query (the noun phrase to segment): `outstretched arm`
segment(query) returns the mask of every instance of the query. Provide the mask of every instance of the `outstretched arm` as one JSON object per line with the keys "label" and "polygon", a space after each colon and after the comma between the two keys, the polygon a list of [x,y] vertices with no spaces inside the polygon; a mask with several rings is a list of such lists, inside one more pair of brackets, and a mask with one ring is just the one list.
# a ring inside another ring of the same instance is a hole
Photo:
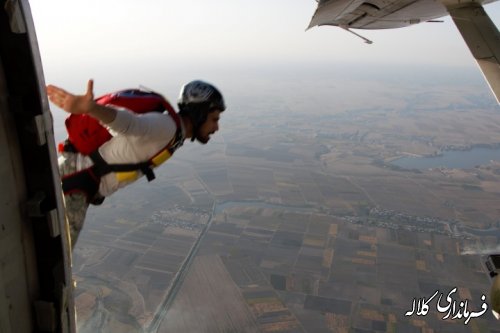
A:
{"label": "outstretched arm", "polygon": [[73,114],[87,114],[95,118],[105,124],[111,123],[116,117],[117,111],[113,108],[108,107],[97,104],[94,100],[93,87],[93,80],[88,80],[86,95],[74,95],[56,86],[50,85],[46,87],[49,100],[56,105],[67,112]]}

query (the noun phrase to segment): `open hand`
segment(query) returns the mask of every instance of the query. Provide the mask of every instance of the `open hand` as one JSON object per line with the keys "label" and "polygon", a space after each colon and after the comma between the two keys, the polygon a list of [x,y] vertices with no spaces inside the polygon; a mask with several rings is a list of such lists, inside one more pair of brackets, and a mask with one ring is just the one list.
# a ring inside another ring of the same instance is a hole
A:
{"label": "open hand", "polygon": [[87,92],[83,95],[75,95],[68,92],[58,87],[49,84],[46,88],[49,100],[57,106],[69,113],[74,114],[85,114],[90,112],[91,108],[95,105],[93,91],[93,80],[89,80],[87,86]]}

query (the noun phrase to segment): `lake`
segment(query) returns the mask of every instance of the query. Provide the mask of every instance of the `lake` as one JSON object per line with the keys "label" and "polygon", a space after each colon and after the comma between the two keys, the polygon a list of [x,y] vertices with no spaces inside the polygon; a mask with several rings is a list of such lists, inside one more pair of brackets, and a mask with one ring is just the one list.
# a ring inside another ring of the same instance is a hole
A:
{"label": "lake", "polygon": [[441,167],[466,169],[473,168],[478,165],[484,165],[490,163],[491,160],[500,161],[500,149],[478,148],[474,148],[467,151],[445,151],[441,156],[429,157],[405,157],[392,161],[392,164],[405,169],[424,169]]}

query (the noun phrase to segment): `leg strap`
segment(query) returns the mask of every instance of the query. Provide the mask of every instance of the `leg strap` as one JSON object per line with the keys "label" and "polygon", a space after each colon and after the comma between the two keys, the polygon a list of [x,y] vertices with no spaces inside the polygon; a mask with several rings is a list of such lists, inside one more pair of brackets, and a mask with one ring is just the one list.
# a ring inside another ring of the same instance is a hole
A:
{"label": "leg strap", "polygon": [[73,192],[82,192],[86,195],[88,203],[92,202],[96,196],[99,188],[100,179],[96,177],[94,173],[92,167],[66,176],[62,177],[62,186],[64,194],[69,194]]}

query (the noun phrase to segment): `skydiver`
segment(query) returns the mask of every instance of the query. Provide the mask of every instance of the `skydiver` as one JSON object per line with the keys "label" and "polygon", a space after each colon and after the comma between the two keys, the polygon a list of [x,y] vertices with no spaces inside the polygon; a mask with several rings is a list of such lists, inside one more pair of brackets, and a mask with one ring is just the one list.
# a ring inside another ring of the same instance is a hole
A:
{"label": "skydiver", "polygon": [[[151,161],[168,148],[168,157],[189,138],[205,144],[210,140],[210,136],[220,129],[218,123],[221,114],[226,108],[223,97],[217,88],[210,84],[199,80],[190,82],[181,88],[178,104],[179,111],[174,114],[151,112],[140,115],[124,109],[120,109],[107,105],[100,105],[95,102],[93,91],[93,80],[89,80],[86,93],[82,95],[75,95],[53,85],[47,85],[47,94],[51,102],[72,115],[87,115],[98,120],[102,125],[108,128],[113,137],[97,149],[97,159],[80,153],[67,143],[58,161],[63,188],[67,219],[70,233],[72,247],[74,247],[84,223],[85,216],[90,203],[100,202],[121,188],[130,184],[146,173],[149,179]],[[147,168],[134,171],[137,177],[130,177],[130,172],[108,171],[104,173],[95,169],[102,169],[101,165],[135,165],[147,162]],[[172,118],[178,118],[177,122]]]}

